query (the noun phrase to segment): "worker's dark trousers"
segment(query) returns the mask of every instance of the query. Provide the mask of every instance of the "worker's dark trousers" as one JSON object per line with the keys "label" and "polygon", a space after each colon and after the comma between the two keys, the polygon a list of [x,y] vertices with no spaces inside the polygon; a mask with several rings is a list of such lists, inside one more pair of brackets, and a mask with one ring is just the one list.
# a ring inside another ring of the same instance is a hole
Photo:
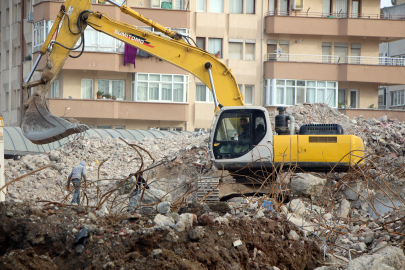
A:
{"label": "worker's dark trousers", "polygon": [[71,180],[73,181],[72,182],[75,188],[75,190],[72,201],[71,202],[72,204],[76,202],[79,206],[80,204],[80,180],[76,178]]}

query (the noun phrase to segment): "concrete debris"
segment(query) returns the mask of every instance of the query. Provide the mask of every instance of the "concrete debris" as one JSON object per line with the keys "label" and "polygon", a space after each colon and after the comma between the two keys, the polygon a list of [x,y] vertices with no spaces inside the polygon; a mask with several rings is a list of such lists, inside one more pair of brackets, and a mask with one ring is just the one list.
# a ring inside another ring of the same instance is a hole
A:
{"label": "concrete debris", "polygon": [[338,216],[343,218],[347,218],[349,214],[351,206],[350,202],[345,199],[344,198],[341,202],[338,212]]}
{"label": "concrete debris", "polygon": [[326,182],[326,179],[322,179],[313,175],[306,173],[298,173],[291,177],[291,193],[301,197],[315,198],[321,196],[324,186]]}
{"label": "concrete debris", "polygon": [[156,214],[156,204],[157,204],[162,201],[165,202],[170,202],[171,200],[171,195],[161,190],[155,189],[145,189],[145,193],[140,192],[136,195],[131,197],[129,200],[128,207],[128,211],[132,213],[138,206],[140,206],[137,210],[138,213],[155,214]]}
{"label": "concrete debris", "polygon": [[397,247],[389,246],[378,251],[372,255],[365,255],[350,261],[348,265],[347,270],[355,270],[359,269],[370,270],[381,270],[379,269],[396,270],[401,269],[405,264],[405,258],[404,253],[402,249]]}

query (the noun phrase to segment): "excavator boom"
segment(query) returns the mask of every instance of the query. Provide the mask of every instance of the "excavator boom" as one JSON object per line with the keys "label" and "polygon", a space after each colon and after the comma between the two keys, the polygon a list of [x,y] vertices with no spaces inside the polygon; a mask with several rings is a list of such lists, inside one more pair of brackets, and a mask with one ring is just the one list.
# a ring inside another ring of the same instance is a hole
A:
{"label": "excavator boom", "polygon": [[[185,41],[180,34],[170,30],[143,16],[127,6],[111,2],[120,7],[121,11],[160,31],[168,38],[110,18],[104,13],[90,11],[90,0],[68,0],[63,5],[41,51],[41,55],[47,55],[45,69],[39,82],[27,83],[25,88],[35,85],[39,85],[33,95],[24,104],[24,113],[22,128],[24,135],[32,142],[38,144],[48,143],[59,140],[72,134],[85,131],[88,127],[84,125],[72,124],[61,118],[52,115],[46,107],[45,95],[54,80],[62,68],[71,50],[75,49],[76,44],[81,36],[81,45],[85,46],[85,41],[83,33],[87,25],[99,31],[140,49],[158,58],[169,62],[195,75],[214,92],[214,99],[224,106],[244,106],[243,98],[239,90],[236,80],[226,65],[219,60],[213,55]],[[56,32],[59,21],[63,21],[55,41],[50,41]],[[215,92],[214,85],[216,89],[221,89],[221,91]],[[47,52],[51,49],[49,56]]]}

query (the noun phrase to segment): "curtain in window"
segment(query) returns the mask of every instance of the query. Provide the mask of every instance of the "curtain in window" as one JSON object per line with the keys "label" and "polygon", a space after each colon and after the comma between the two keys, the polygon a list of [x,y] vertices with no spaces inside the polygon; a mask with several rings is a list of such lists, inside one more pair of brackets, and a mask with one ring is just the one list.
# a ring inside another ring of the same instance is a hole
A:
{"label": "curtain in window", "polygon": [[229,45],[229,59],[240,60],[242,59],[242,44],[244,43],[240,43],[230,42]]}
{"label": "curtain in window", "polygon": [[245,86],[245,103],[248,104],[253,104],[253,86]]}
{"label": "curtain in window", "polygon": [[51,90],[51,98],[59,98],[59,82],[60,81],[56,80],[52,83]]}
{"label": "curtain in window", "polygon": [[286,105],[294,105],[295,101],[295,88],[293,87],[287,87],[286,90]]}
{"label": "curtain in window", "polygon": [[81,85],[82,91],[82,99],[92,99],[93,95],[93,80],[89,79],[82,79],[82,87]]}
{"label": "curtain in window", "polygon": [[206,0],[197,0],[197,11],[206,11]]}
{"label": "curtain in window", "polygon": [[330,15],[330,4],[331,0],[323,0],[323,10],[322,8],[323,16],[325,17]]}
{"label": "curtain in window", "polygon": [[137,85],[137,96],[136,100],[141,101],[147,101],[147,83],[145,82],[138,82]]}
{"label": "curtain in window", "polygon": [[269,0],[269,15],[274,15],[275,5],[275,0]]}
{"label": "curtain in window", "polygon": [[160,0],[151,0],[151,7],[156,8],[160,8]]}
{"label": "curtain in window", "polygon": [[183,102],[184,87],[183,84],[174,84],[173,93],[173,102]]}
{"label": "curtain in window", "polygon": [[317,103],[324,103],[325,101],[325,90],[323,89],[317,89]]}
{"label": "curtain in window", "polygon": [[[243,2],[242,0],[230,0],[230,13],[242,14],[243,10],[242,6]],[[211,2],[210,3],[211,5]]]}
{"label": "curtain in window", "polygon": [[246,0],[246,13],[249,14],[254,14],[255,12],[255,0]]}
{"label": "curtain in window", "polygon": [[90,27],[87,27],[84,32],[85,43],[85,47],[86,51],[97,51],[98,49],[98,32]]}
{"label": "curtain in window", "polygon": [[205,103],[206,99],[206,86],[204,85],[196,85],[196,101],[204,101]]}
{"label": "curtain in window", "polygon": [[245,60],[255,60],[254,52],[255,44],[253,43],[246,43],[245,50]]}
{"label": "curtain in window", "polygon": [[280,0],[280,13],[278,14],[283,15],[287,15],[288,7],[288,1],[286,0]]}
{"label": "curtain in window", "polygon": [[159,100],[159,84],[157,83],[149,83],[149,100]]}
{"label": "curtain in window", "polygon": [[116,96],[117,98],[118,99],[123,100],[124,98],[124,81],[112,81],[112,96]]}
{"label": "curtain in window", "polygon": [[322,62],[327,63],[331,63],[331,46],[322,46]]}
{"label": "curtain in window", "polygon": [[222,13],[223,11],[223,0],[209,0],[209,12],[215,12]]}
{"label": "curtain in window", "polygon": [[347,47],[339,47],[335,46],[334,49],[334,55],[339,57],[339,63],[346,63],[347,61]]}
{"label": "curtain in window", "polygon": [[348,3],[347,5],[347,0],[335,0],[335,8],[336,16],[341,17],[347,17],[347,9]]}
{"label": "curtain in window", "polygon": [[208,94],[208,101],[210,102],[214,102],[214,99],[212,91],[207,88],[206,89],[206,90]]}
{"label": "curtain in window", "polygon": [[222,39],[210,38],[209,41],[209,47],[208,52],[215,55],[215,54],[219,52],[219,58],[222,58]]}
{"label": "curtain in window", "polygon": [[284,87],[277,87],[277,91],[276,95],[277,94],[276,98],[277,100],[277,104],[284,104]]}
{"label": "curtain in window", "polygon": [[162,100],[169,101],[173,100],[172,99],[172,85],[170,84],[162,84]]}
{"label": "curtain in window", "polygon": [[99,51],[106,52],[114,52],[115,50],[114,46],[115,44],[115,40],[114,38],[103,33],[99,33],[99,43],[98,45],[100,46]]}
{"label": "curtain in window", "polygon": [[105,94],[111,93],[109,91],[109,80],[98,80],[97,83],[97,90],[103,92]]}
{"label": "curtain in window", "polygon": [[313,103],[315,103],[316,99],[315,101],[315,88],[307,88],[306,93],[306,102]]}

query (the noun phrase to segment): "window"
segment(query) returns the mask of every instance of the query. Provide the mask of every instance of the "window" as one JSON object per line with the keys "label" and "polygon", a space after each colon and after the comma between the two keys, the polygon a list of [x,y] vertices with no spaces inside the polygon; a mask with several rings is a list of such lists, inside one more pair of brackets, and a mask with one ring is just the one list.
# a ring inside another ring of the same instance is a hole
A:
{"label": "window", "polygon": [[378,89],[378,108],[381,109],[386,109],[386,94],[387,88],[385,87]]}
{"label": "window", "polygon": [[201,11],[205,12],[206,10],[206,0],[197,0],[197,11]]}
{"label": "window", "polygon": [[270,85],[269,90],[271,92],[265,93],[270,97],[270,104],[275,105],[294,105],[298,103],[308,102],[313,103],[325,103],[332,107],[337,107],[337,93],[338,83],[329,81],[315,81],[293,80],[286,80],[278,79],[274,80],[275,84],[271,84],[271,79],[267,79],[266,85]]}
{"label": "window", "polygon": [[346,89],[338,89],[338,108],[341,108],[345,106],[346,104]]}
{"label": "window", "polygon": [[123,80],[100,80],[100,79],[97,81],[98,85],[97,90],[102,92],[105,94],[109,94],[113,96],[117,97],[117,100],[124,100],[125,96],[125,81]]}
{"label": "window", "polygon": [[59,98],[59,80],[56,80],[52,83],[51,88],[51,98]]}
{"label": "window", "polygon": [[277,59],[277,40],[267,40],[267,47],[268,61],[273,61]]}
{"label": "window", "polygon": [[171,129],[173,130],[171,131],[175,131],[180,132],[184,129],[181,127],[176,127]]}
{"label": "window", "polygon": [[187,75],[155,74],[137,73],[133,75],[132,99],[135,101],[152,101],[177,102],[188,102],[188,77]]}
{"label": "window", "polygon": [[93,79],[82,79],[81,82],[81,98],[84,99],[92,99],[93,97]]}
{"label": "window", "polygon": [[255,86],[250,86],[246,85],[245,88],[245,93],[244,97],[245,99],[245,103],[248,105],[253,105],[254,87]]}
{"label": "window", "polygon": [[39,51],[53,25],[54,21],[47,21],[43,20],[34,24],[34,52],[35,52]]}
{"label": "window", "polygon": [[240,60],[242,59],[242,47],[243,43],[239,42],[229,42],[229,59]]}
{"label": "window", "polygon": [[114,128],[117,129],[124,130],[125,128],[125,126],[118,126],[116,124]]}
{"label": "window", "polygon": [[245,44],[245,60],[255,60],[255,44],[253,39],[252,41],[254,42],[251,42],[247,40]]}
{"label": "window", "polygon": [[[113,52],[124,53],[124,47],[125,47],[123,42],[103,33],[97,31],[91,27],[87,27],[84,32],[85,44],[85,51],[98,52]],[[77,47],[80,44],[81,40],[80,38],[76,44]],[[81,46],[80,48],[76,49],[78,51],[82,50]]]}
{"label": "window", "polygon": [[332,43],[330,42],[323,42],[322,45],[322,62],[327,63],[331,63],[331,49]]}
{"label": "window", "polygon": [[196,43],[197,47],[201,49],[206,50],[205,47],[205,38],[203,37],[197,37],[196,39]]}
{"label": "window", "polygon": [[222,13],[223,11],[223,0],[209,0],[209,12],[211,12]]}
{"label": "window", "polygon": [[242,14],[243,12],[243,0],[229,0],[230,8],[229,6],[230,13],[238,14]]}
{"label": "window", "polygon": [[281,56],[277,59],[280,61],[288,61],[289,47],[289,41],[285,41],[281,40],[279,42],[280,48],[282,52],[281,51]]}
{"label": "window", "polygon": [[159,130],[162,131],[168,131],[171,129],[167,127],[160,127]]}
{"label": "window", "polygon": [[339,63],[347,63],[347,59],[348,45],[347,43],[335,43],[334,46],[334,55],[339,57]]}
{"label": "window", "polygon": [[351,53],[350,62],[348,63],[355,64],[360,64],[360,56],[361,44],[351,44]]}
{"label": "window", "polygon": [[110,129],[113,127],[111,126],[97,125],[97,129]]}
{"label": "window", "polygon": [[246,13],[249,14],[255,14],[255,0],[246,0]]}
{"label": "window", "polygon": [[12,105],[12,109],[16,109],[20,107],[20,90],[13,90],[13,94],[14,96],[12,102],[13,102]]}
{"label": "window", "polygon": [[196,99],[194,99],[198,102],[214,102],[213,95],[210,89],[205,85],[197,84],[196,87]]}
{"label": "window", "polygon": [[[353,108],[358,108],[358,90],[356,89],[350,89],[350,107]],[[397,105],[404,104],[404,91],[398,91],[397,94],[398,94],[397,97],[398,98],[397,101],[399,102],[401,102]]]}
{"label": "window", "polygon": [[208,52],[217,56],[217,58],[222,58],[222,39],[218,38],[209,38],[209,44]]}

